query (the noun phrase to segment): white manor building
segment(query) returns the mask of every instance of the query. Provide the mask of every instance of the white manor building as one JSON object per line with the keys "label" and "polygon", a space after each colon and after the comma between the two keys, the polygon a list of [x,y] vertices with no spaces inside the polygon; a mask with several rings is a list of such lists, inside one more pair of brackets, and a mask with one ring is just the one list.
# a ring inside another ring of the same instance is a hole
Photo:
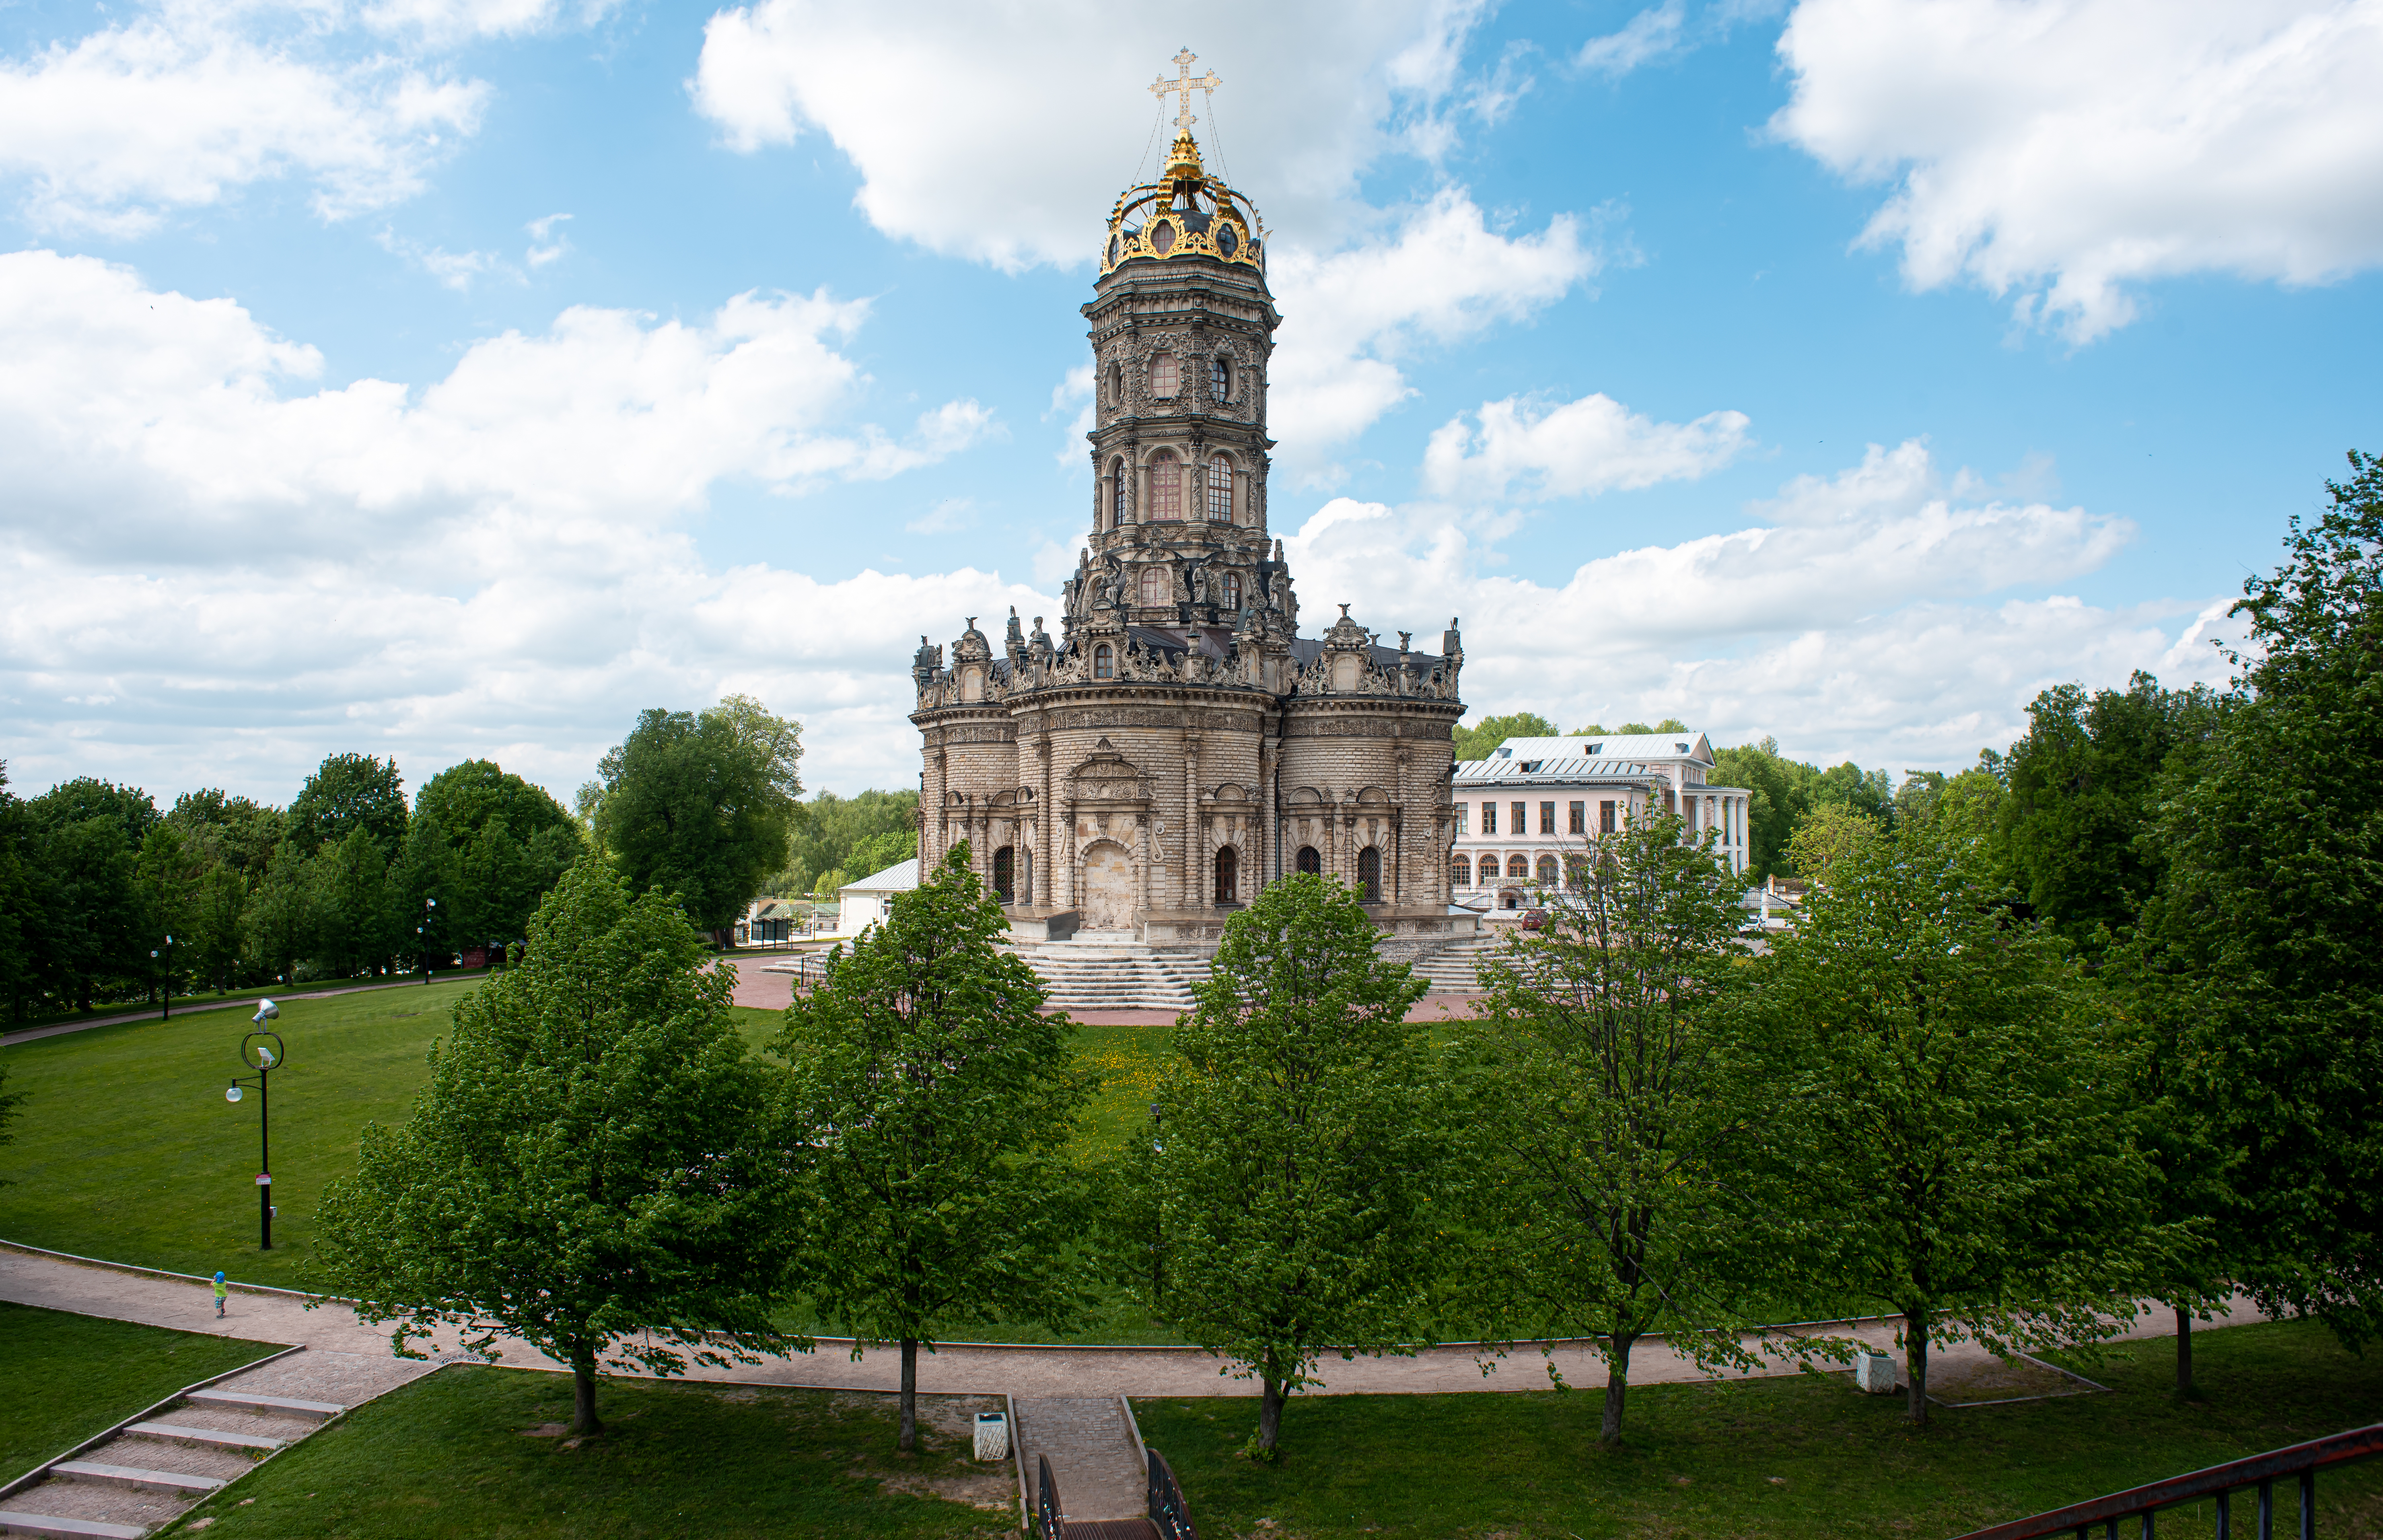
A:
{"label": "white manor building", "polygon": [[1651,806],[1684,816],[1691,838],[1715,830],[1718,852],[1741,874],[1748,864],[1747,817],[1751,791],[1708,782],[1715,754],[1703,733],[1510,738],[1484,759],[1459,762],[1454,768],[1455,837],[1451,857],[1451,896],[1510,910],[1526,906],[1533,890],[1554,893],[1570,885],[1566,873],[1598,834],[1615,832]]}

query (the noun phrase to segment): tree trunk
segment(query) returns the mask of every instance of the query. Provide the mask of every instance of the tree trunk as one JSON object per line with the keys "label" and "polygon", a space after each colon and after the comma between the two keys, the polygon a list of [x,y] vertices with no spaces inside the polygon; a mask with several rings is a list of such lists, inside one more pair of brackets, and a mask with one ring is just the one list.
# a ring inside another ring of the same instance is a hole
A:
{"label": "tree trunk", "polygon": [[2193,1381],[2192,1337],[2192,1313],[2190,1308],[2181,1304],[2176,1307],[2177,1332],[2176,1370],[2176,1396],[2180,1400],[2197,1399],[2197,1393]]}
{"label": "tree trunk", "polygon": [[1927,1374],[1928,1369],[1928,1312],[1924,1306],[1905,1312],[1908,1389],[1907,1421],[1912,1425],[1925,1427],[1928,1423]]}
{"label": "tree trunk", "polygon": [[1261,1457],[1269,1460],[1274,1458],[1278,1450],[1281,1417],[1285,1398],[1281,1380],[1268,1376],[1262,1379],[1261,1416],[1258,1432],[1258,1447]]}
{"label": "tree trunk", "polygon": [[569,1431],[575,1435],[599,1435],[602,1430],[596,1412],[595,1357],[591,1347],[574,1349],[571,1357],[574,1394],[574,1417]]}
{"label": "tree trunk", "polygon": [[900,1431],[897,1448],[904,1452],[914,1451],[916,1444],[916,1395],[918,1342],[916,1338],[905,1337],[900,1340],[901,1362],[899,1402]]}
{"label": "tree trunk", "polygon": [[1609,1374],[1605,1393],[1599,1443],[1608,1448],[1618,1448],[1621,1444],[1631,1351],[1638,1334],[1617,1332],[1609,1335]]}

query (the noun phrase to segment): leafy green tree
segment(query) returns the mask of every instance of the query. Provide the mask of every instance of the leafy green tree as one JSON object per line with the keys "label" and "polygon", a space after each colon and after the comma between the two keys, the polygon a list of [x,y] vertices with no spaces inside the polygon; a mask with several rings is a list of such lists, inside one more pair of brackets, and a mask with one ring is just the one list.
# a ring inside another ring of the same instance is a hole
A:
{"label": "leafy green tree", "polygon": [[445,1325],[462,1328],[467,1349],[493,1359],[500,1334],[519,1336],[573,1370],[575,1433],[597,1433],[596,1376],[599,1364],[677,1374],[691,1361],[719,1366],[803,1345],[773,1324],[784,1301],[801,1186],[772,1074],[747,1047],[731,1014],[732,975],[709,968],[709,950],[674,906],[655,893],[633,900],[616,875],[597,862],[567,872],[534,917],[522,962],[456,1003],[451,1037],[431,1050],[429,1080],[403,1125],[363,1129],[356,1174],[330,1185],[321,1214],[315,1281],[356,1299],[362,1319],[398,1324],[391,1344],[402,1356],[425,1356],[410,1344]]}
{"label": "leafy green tree", "polygon": [[1926,1423],[1929,1349],[1971,1337],[1997,1349],[2092,1339],[2114,1329],[2103,1312],[2152,1275],[2186,1237],[2147,1217],[2154,1173],[2131,1138],[2128,1065],[2106,995],[2076,971],[2056,934],[2013,919],[1987,878],[1977,844],[1945,840],[1934,828],[1908,825],[1855,844],[1831,863],[1828,881],[1758,967],[1747,1019],[1774,1091],[1774,1113],[1762,1124],[1768,1204],[1804,1222],[1780,1250],[1821,1291],[1880,1305],[1903,1318],[1911,1423]]}
{"label": "leafy green tree", "polygon": [[43,922],[45,884],[34,857],[35,827],[25,804],[8,790],[6,760],[0,760],[0,990],[6,990],[11,1020],[23,1020],[30,999],[38,990],[37,964]]}
{"label": "leafy green tree", "polygon": [[1487,758],[1502,741],[1511,737],[1557,736],[1559,732],[1553,722],[1533,712],[1524,711],[1485,717],[1470,728],[1460,725],[1453,730],[1456,760],[1460,762]]}
{"label": "leafy green tree", "polygon": [[401,775],[393,758],[378,761],[368,755],[344,754],[327,757],[286,812],[287,834],[309,856],[325,845],[340,844],[359,829],[364,832],[380,851],[384,864],[396,855],[409,816]]}
{"label": "leafy green tree", "polygon": [[167,819],[154,825],[142,841],[135,864],[135,883],[143,930],[152,949],[159,954],[149,971],[151,985],[175,989],[177,977],[191,965],[192,919],[207,869],[205,845],[186,834],[183,826]]}
{"label": "leafy green tree", "polygon": [[413,920],[399,912],[388,856],[365,826],[357,825],[337,843],[327,844],[305,862],[305,888],[311,920],[312,955],[331,977],[356,977],[386,968],[403,944],[413,941]]}
{"label": "leafy green tree", "polygon": [[2190,780],[2174,777],[2152,833],[2166,881],[2140,921],[2146,1004],[2176,1041],[2192,1103],[2208,1109],[2213,1141],[2239,1155],[2229,1180],[2245,1214],[2236,1275],[2266,1308],[2315,1313],[2351,1345],[2383,1333],[2383,951],[2375,942],[2383,884],[2383,459],[2352,451],[2349,481],[2327,483],[2332,501],[2314,521],[2293,520],[2284,566],[2249,581],[2235,610],[2251,619],[2251,649],[2236,658],[2244,692],[2226,705]]}
{"label": "leafy green tree", "polygon": [[597,842],[615,856],[636,889],[656,886],[678,895],[690,917],[719,939],[770,875],[783,867],[796,813],[798,739],[796,724],[771,717],[747,697],[731,696],[701,714],[648,709],[626,739],[599,763],[600,788],[592,804]]}
{"label": "leafy green tree", "polygon": [[1175,1058],[1154,1095],[1162,1133],[1155,1149],[1135,1156],[1130,1178],[1153,1193],[1166,1255],[1164,1307],[1184,1337],[1261,1381],[1261,1415],[1249,1451],[1263,1460],[1277,1458],[1285,1395],[1310,1382],[1320,1351],[1405,1352],[1432,1327],[1434,1286],[1453,1248],[1451,1099],[1424,1029],[1404,1019],[1426,983],[1376,952],[1377,930],[1355,894],[1334,880],[1298,874],[1269,884],[1229,921],[1210,974],[1174,1034]]}
{"label": "leafy green tree", "polygon": [[276,979],[293,979],[299,961],[314,952],[316,930],[315,893],[307,861],[294,841],[285,841],[274,850],[264,873],[243,905],[241,922],[245,955],[257,969]]}
{"label": "leafy green tree", "polygon": [[853,851],[866,841],[887,835],[910,835],[910,847],[893,859],[900,860],[916,854],[918,793],[914,788],[891,791],[867,790],[846,799],[825,790],[800,805],[800,817],[790,842],[786,869],[774,879],[771,890],[777,896],[792,896],[815,892],[823,874],[833,871],[869,873],[883,868],[858,866]]}
{"label": "leafy green tree", "polygon": [[1587,1326],[1609,1367],[1600,1442],[1621,1443],[1631,1350],[1640,1337],[1661,1329],[1702,1363],[1753,1361],[1739,1347],[1734,1300],[1741,1253],[1759,1247],[1731,1180],[1752,1126],[1771,1110],[1771,1088],[1747,1074],[1732,1045],[1731,1001],[1744,977],[1740,880],[1713,856],[1710,836],[1685,843],[1681,819],[1660,813],[1596,841],[1579,869],[1577,902],[1550,907],[1547,928],[1529,941],[1515,935],[1480,971],[1485,992],[1462,1042],[1475,1168],[1485,1174],[1477,1223],[1500,1241],[1476,1267],[1508,1337],[1556,1337]]}
{"label": "leafy green tree", "polygon": [[1618,735],[1650,735],[1665,733],[1684,733],[1688,731],[1685,722],[1676,718],[1666,718],[1657,723],[1627,722],[1613,732]]}
{"label": "leafy green tree", "polygon": [[2073,942],[2095,948],[2097,931],[2125,932],[2160,881],[2161,845],[2143,839],[2162,800],[2163,767],[2180,745],[2195,746],[2216,726],[2216,696],[2204,687],[2168,692],[2151,674],[2136,671],[2125,691],[2087,692],[2072,684],[2043,692],[2029,708],[2030,732],[2011,746],[2006,764],[2009,792],[1998,822],[2003,854],[2016,884],[2036,912]]}
{"label": "leafy green tree", "polygon": [[1043,991],[1033,972],[1006,948],[1006,918],[970,870],[964,843],[919,888],[896,898],[887,919],[832,956],[824,980],[793,1001],[775,1048],[790,1064],[791,1108],[800,1125],[816,1129],[815,1210],[803,1250],[818,1312],[865,1340],[900,1344],[900,1448],[915,1448],[917,1352],[952,1326],[1024,1319],[1062,1326],[1082,1308],[1082,1286],[1068,1253],[1087,1217],[1088,1183],[1066,1153],[1091,1078],[1075,1067],[1066,1016],[1042,1015]]}
{"label": "leafy green tree", "polygon": [[1809,809],[1811,783],[1819,779],[1817,769],[1781,757],[1775,738],[1765,737],[1757,744],[1717,749],[1711,779],[1715,783],[1745,787],[1751,793],[1747,810],[1748,875],[1759,883],[1774,875],[1794,874],[1785,848],[1797,822]]}
{"label": "leafy green tree", "polygon": [[87,1013],[100,990],[148,980],[150,939],[136,872],[141,844],[159,818],[147,794],[87,777],[57,785],[26,804],[35,832],[27,856],[43,878],[35,967],[44,989]]}
{"label": "leafy green tree", "polygon": [[437,949],[519,940],[540,900],[585,847],[578,821],[547,792],[490,761],[475,759],[454,766],[426,782],[415,799],[414,819],[433,822],[442,851],[409,845],[408,898],[438,897]]}
{"label": "leafy green tree", "polygon": [[850,855],[851,869],[864,876],[871,875],[918,855],[918,840],[915,829],[883,832],[870,837],[856,845]]}
{"label": "leafy green tree", "polygon": [[1797,875],[1817,882],[1829,881],[1831,869],[1840,859],[1882,836],[1879,821],[1844,804],[1832,802],[1817,805],[1800,819],[1788,842],[1787,857]]}

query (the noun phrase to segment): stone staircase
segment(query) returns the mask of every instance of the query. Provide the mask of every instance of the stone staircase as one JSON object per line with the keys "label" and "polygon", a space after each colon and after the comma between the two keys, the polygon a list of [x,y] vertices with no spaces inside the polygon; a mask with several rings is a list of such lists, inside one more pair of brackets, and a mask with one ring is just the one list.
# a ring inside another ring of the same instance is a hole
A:
{"label": "stone staircase", "polygon": [[93,1540],[140,1540],[251,1468],[256,1460],[303,1438],[346,1410],[343,1404],[246,1391],[220,1385],[185,1392],[172,1403],[117,1430],[99,1443],[46,1466],[39,1482],[7,1497],[0,1512],[0,1534]]}
{"label": "stone staircase", "polygon": [[1502,936],[1485,933],[1454,941],[1426,955],[1413,964],[1415,973],[1430,980],[1433,993],[1476,993],[1481,992],[1475,970],[1478,963],[1495,952],[1502,943]]}
{"label": "stone staircase", "polygon": [[1068,1011],[1111,1010],[1189,1010],[1194,1003],[1192,990],[1208,976],[1208,963],[1204,956],[1160,952],[1141,944],[1068,942],[1017,946],[1017,955],[1032,967],[1045,987],[1048,1004]]}

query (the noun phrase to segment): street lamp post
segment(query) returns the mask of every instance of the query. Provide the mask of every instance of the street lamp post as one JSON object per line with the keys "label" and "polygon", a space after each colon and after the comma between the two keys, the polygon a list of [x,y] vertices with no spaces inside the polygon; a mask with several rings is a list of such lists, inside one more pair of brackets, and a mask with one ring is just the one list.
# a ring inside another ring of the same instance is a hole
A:
{"label": "street lamp post", "polygon": [[260,1094],[260,1171],[256,1179],[260,1201],[260,1249],[272,1250],[271,1226],[275,1210],[271,1199],[271,1178],[269,1156],[269,1074],[285,1057],[282,1041],[276,1032],[263,1028],[263,1023],[278,1018],[278,1008],[271,1000],[264,1000],[252,1020],[260,1029],[245,1035],[240,1050],[242,1065],[256,1071],[253,1076],[235,1076],[226,1092],[226,1101],[236,1103],[243,1098],[243,1087],[253,1080]]}
{"label": "street lamp post", "polygon": [[[171,965],[169,953],[174,941],[169,933],[164,937],[165,946],[163,953],[164,965],[161,986],[161,1019],[170,1019]],[[157,949],[153,949],[150,954],[154,963],[160,959],[161,952]]]}
{"label": "street lamp post", "polygon": [[418,952],[420,955],[426,988],[431,981],[431,971],[429,956],[429,926],[435,918],[436,897],[426,897],[425,921],[416,927]]}

